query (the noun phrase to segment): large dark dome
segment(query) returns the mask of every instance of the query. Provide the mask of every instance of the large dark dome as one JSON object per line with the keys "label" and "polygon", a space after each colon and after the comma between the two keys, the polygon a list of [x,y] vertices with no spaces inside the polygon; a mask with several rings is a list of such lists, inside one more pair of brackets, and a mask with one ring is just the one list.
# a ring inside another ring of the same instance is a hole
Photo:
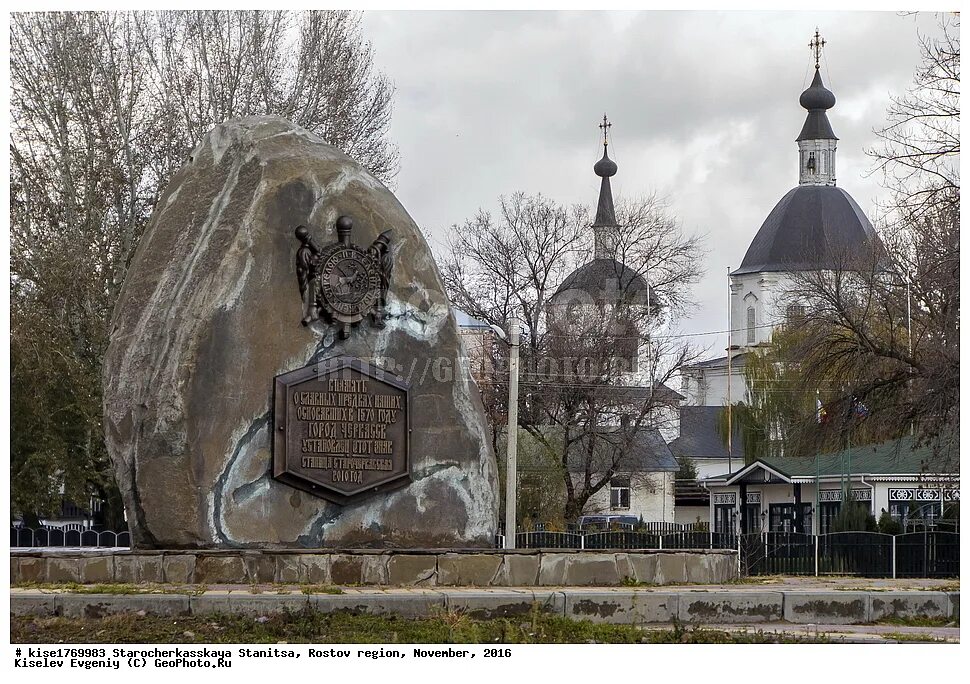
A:
{"label": "large dark dome", "polygon": [[600,258],[591,261],[572,272],[563,282],[553,296],[557,298],[569,291],[580,291],[589,295],[596,301],[614,302],[624,298],[629,304],[646,303],[648,286],[645,279],[634,270],[611,258]]}
{"label": "large dark dome", "polygon": [[861,209],[848,193],[836,186],[802,185],[790,190],[772,210],[751,243],[740,266],[733,274],[764,272],[820,270],[845,268],[853,259],[865,258],[879,241],[871,224]]}

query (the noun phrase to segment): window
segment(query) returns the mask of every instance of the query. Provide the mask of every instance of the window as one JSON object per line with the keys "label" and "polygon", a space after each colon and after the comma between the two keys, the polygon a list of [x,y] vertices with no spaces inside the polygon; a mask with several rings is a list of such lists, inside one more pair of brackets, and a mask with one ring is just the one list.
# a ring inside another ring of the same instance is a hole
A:
{"label": "window", "polygon": [[750,503],[745,505],[745,516],[746,516],[744,533],[747,534],[761,532],[761,504],[757,503]]}
{"label": "window", "polygon": [[610,501],[611,509],[630,509],[630,478],[626,476],[624,477],[615,477],[610,480]]}
{"label": "window", "polygon": [[939,503],[928,503],[919,505],[912,501],[896,501],[890,500],[890,516],[902,525],[904,532],[910,532],[918,529],[922,529],[921,525],[932,528],[939,513]]}
{"label": "window", "polygon": [[841,502],[837,501],[820,502],[820,525],[819,534],[827,534],[832,532],[832,524],[839,511],[841,506]]}
{"label": "window", "polygon": [[737,510],[733,504],[714,505],[714,532],[719,534],[734,535],[736,532]]}
{"label": "window", "polygon": [[770,504],[769,521],[769,531],[774,532],[784,532],[788,533],[795,532],[810,533],[812,526],[812,505],[809,503],[801,503],[802,513],[802,529],[796,529],[796,509],[795,504]]}
{"label": "window", "polygon": [[755,311],[754,307],[747,307],[747,319],[746,323],[747,329],[747,344],[755,344]]}
{"label": "window", "polygon": [[789,323],[801,323],[805,316],[805,306],[797,304],[787,305],[786,314]]}

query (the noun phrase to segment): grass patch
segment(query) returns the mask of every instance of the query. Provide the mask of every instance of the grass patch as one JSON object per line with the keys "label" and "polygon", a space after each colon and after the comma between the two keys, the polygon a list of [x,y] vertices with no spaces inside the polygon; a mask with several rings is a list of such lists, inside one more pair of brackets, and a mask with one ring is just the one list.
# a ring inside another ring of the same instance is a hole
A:
{"label": "grass patch", "polygon": [[910,616],[903,617],[897,616],[891,616],[878,621],[874,624],[915,627],[959,627],[959,620],[944,617]]}
{"label": "grass patch", "polygon": [[928,643],[947,643],[947,639],[934,637],[926,634],[904,633],[891,632],[881,635],[886,639],[895,640],[901,642]]}
{"label": "grass patch", "polygon": [[300,585],[300,589],[302,593],[307,595],[320,594],[340,595],[345,593],[344,590],[337,586],[326,584],[309,584],[307,585]]}
{"label": "grass patch", "polygon": [[87,618],[11,616],[11,643],[18,643],[357,643],[775,643],[799,643],[825,641],[819,638],[759,632],[741,633],[702,628],[642,629],[627,625],[606,625],[551,616],[536,609],[530,617],[477,620],[457,611],[424,619],[408,619],[397,617],[304,611],[261,617],[237,615],[215,615],[178,617],[126,614]]}

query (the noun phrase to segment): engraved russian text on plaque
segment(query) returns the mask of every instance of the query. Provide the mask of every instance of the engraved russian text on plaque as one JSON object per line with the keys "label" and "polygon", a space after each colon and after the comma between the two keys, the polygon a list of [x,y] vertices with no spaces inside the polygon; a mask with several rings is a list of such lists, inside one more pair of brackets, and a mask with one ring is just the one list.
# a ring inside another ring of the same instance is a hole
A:
{"label": "engraved russian text on plaque", "polygon": [[353,357],[336,357],[276,377],[274,391],[274,478],[339,504],[348,503],[358,498],[405,484],[410,475],[409,450],[408,384],[400,377]]}

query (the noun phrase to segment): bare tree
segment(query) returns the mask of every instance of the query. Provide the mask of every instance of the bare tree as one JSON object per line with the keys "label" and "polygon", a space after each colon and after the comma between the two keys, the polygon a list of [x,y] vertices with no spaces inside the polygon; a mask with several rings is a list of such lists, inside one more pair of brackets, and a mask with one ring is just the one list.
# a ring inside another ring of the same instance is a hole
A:
{"label": "bare tree", "polygon": [[808,304],[808,313],[790,352],[801,361],[802,389],[830,386],[832,429],[845,431],[857,412],[852,408],[863,405],[871,438],[894,436],[912,431],[919,442],[933,444],[941,467],[956,467],[959,424],[959,54],[959,15],[940,15],[938,37],[919,36],[922,63],[915,73],[913,86],[902,96],[893,98],[887,112],[888,125],[877,131],[884,144],[869,152],[893,196],[880,232],[881,241],[870,253],[829,271],[800,274],[793,296]]}
{"label": "bare tree", "polygon": [[[789,356],[798,360],[798,390],[807,394],[821,387],[827,405],[828,431],[844,432],[863,426],[867,441],[891,438],[913,432],[918,442],[933,444],[941,467],[955,467],[959,418],[959,218],[950,205],[936,211],[925,208],[916,227],[901,223],[885,229],[886,250],[877,249],[869,258],[826,271],[800,273],[791,294],[807,305],[804,321],[789,342]],[[912,252],[921,255],[914,263],[906,256]]]}
{"label": "bare tree", "polygon": [[[602,292],[571,291],[568,276],[589,255],[589,208],[578,206],[566,208],[547,198],[520,193],[500,200],[498,218],[485,211],[452,229],[447,252],[440,261],[446,287],[454,304],[477,318],[504,328],[513,315],[523,322],[520,427],[530,435],[530,477],[533,483],[540,472],[560,482],[565,519],[574,519],[617,473],[628,472],[650,455],[678,397],[663,384],[682,366],[696,357],[694,349],[670,339],[651,338],[658,311],[677,312],[689,306],[689,287],[699,276],[700,237],[684,236],[656,196],[617,203],[618,224],[609,240],[608,258],[597,260],[597,277],[607,284]],[[496,363],[492,378],[482,383],[487,406],[493,406],[492,422],[496,437],[505,421],[508,364]]]}
{"label": "bare tree", "polygon": [[925,213],[937,213],[947,205],[959,207],[960,101],[960,26],[959,13],[940,14],[938,20],[939,36],[919,35],[918,39],[922,61],[915,74],[913,84],[904,95],[893,97],[887,112],[888,125],[875,131],[882,143],[867,151],[873,159],[875,168],[883,174],[884,183],[894,194],[893,212],[901,221],[915,227]]}
{"label": "bare tree", "polygon": [[134,17],[150,69],[149,94],[179,121],[176,130],[184,137],[179,146],[187,151],[216,123],[245,115],[275,114],[293,121],[354,157],[378,177],[389,182],[397,172],[398,151],[386,138],[390,122],[393,87],[385,76],[374,72],[372,48],[360,37],[359,16],[350,12],[224,11],[171,11],[155,13],[136,13]]}
{"label": "bare tree", "polygon": [[178,12],[20,13],[11,16],[10,53],[11,99],[11,198],[12,506],[21,512],[54,511],[64,485],[67,497],[84,503],[89,493],[111,498],[116,490],[102,439],[100,371],[110,315],[133,253],[161,191],[207,129],[227,118],[253,114],[277,114],[294,120],[355,157],[383,180],[390,180],[396,171],[397,151],[387,139],[393,89],[385,77],[373,70],[371,47],[360,38],[358,15],[345,12]]}
{"label": "bare tree", "polygon": [[[941,16],[939,37],[919,36],[922,59],[911,88],[902,96],[893,98],[887,112],[888,125],[876,131],[883,143],[869,152],[893,198],[877,231],[881,239],[864,253],[845,258],[828,270],[794,273],[787,303],[798,305],[799,318],[774,335],[772,349],[751,355],[745,369],[750,392],[743,410],[735,413],[745,431],[745,444],[755,456],[783,449],[789,455],[844,448],[849,443],[880,441],[912,434],[918,443],[933,445],[937,462],[927,466],[943,473],[958,469],[959,387],[959,17]],[[820,420],[815,396],[823,403],[824,420]]]}

